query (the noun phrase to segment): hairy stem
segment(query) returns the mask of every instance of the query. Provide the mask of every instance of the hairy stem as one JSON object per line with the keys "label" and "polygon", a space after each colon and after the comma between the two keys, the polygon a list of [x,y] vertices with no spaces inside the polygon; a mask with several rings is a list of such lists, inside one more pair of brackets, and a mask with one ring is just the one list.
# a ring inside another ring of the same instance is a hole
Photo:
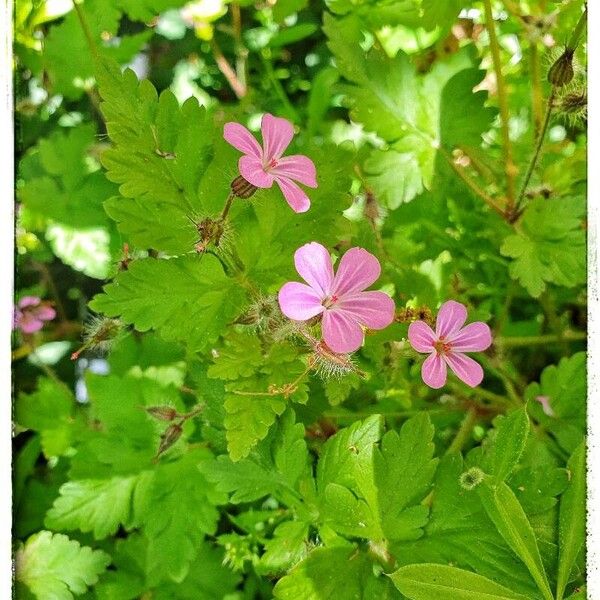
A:
{"label": "hairy stem", "polygon": [[503,151],[507,190],[506,189],[507,201],[506,212],[510,213],[514,204],[515,184],[516,168],[513,160],[511,143],[509,133],[509,116],[508,101],[504,77],[502,71],[502,63],[500,53],[500,47],[497,36],[492,11],[491,0],[484,0],[485,24],[489,37],[493,65],[496,77],[497,88],[501,125],[501,133],[503,144]]}
{"label": "hairy stem", "polygon": [[223,209],[221,214],[219,218],[220,221],[225,221],[231,208],[235,196],[233,192],[230,192],[227,198]]}
{"label": "hairy stem", "polygon": [[538,135],[537,142],[533,154],[531,158],[514,209],[514,219],[518,218],[528,185],[538,161],[543,143],[549,124],[553,108],[555,95],[556,95],[556,88],[553,87],[548,98],[545,114],[541,129]]}

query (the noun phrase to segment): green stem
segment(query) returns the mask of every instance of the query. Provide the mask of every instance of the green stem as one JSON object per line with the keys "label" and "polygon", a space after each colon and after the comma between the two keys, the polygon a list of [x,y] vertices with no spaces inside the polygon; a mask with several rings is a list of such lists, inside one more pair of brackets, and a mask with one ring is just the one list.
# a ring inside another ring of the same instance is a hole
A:
{"label": "green stem", "polygon": [[73,4],[76,14],[81,26],[91,52],[94,58],[97,58],[99,55],[99,50],[91,30],[87,21],[87,19],[81,5],[77,0],[73,0]]}
{"label": "green stem", "polygon": [[528,166],[527,170],[515,207],[515,217],[518,217],[524,197],[532,175],[538,161],[541,151],[542,146],[549,124],[551,115],[553,108],[554,100],[556,93],[556,89],[554,85],[548,98],[546,110],[543,123],[539,133],[535,149]]}
{"label": "green stem", "polygon": [[298,123],[299,121],[299,116],[289,99],[281,83],[275,75],[271,62],[261,52],[260,57],[268,78],[280,100],[284,106],[287,113],[293,122]]}
{"label": "green stem", "polygon": [[470,408],[467,412],[463,420],[455,437],[450,445],[446,450],[446,454],[450,454],[456,452],[460,452],[468,441],[477,422],[477,412],[475,408]]}
{"label": "green stem", "polygon": [[502,63],[500,53],[500,47],[496,33],[491,4],[491,0],[483,0],[485,16],[485,25],[488,32],[493,65],[496,76],[499,110],[500,110],[501,132],[503,143],[503,151],[507,190],[507,201],[506,212],[511,213],[514,201],[516,169],[512,157],[512,148],[509,133],[509,112],[507,95],[504,77],[502,71]]}
{"label": "green stem", "polygon": [[231,207],[233,201],[235,197],[235,195],[231,192],[230,192],[227,198],[223,209],[219,219],[220,221],[224,221],[227,217]]}
{"label": "green stem", "polygon": [[539,135],[544,117],[543,106],[543,96],[541,84],[540,58],[538,45],[536,41],[532,41],[530,45],[530,68],[532,84],[532,115],[534,127],[534,132],[536,137]]}
{"label": "green stem", "polygon": [[504,349],[510,348],[568,342],[575,342],[587,339],[587,333],[579,331],[571,331],[567,330],[560,335],[551,334],[535,336],[509,337],[503,337],[495,339],[495,344]]}

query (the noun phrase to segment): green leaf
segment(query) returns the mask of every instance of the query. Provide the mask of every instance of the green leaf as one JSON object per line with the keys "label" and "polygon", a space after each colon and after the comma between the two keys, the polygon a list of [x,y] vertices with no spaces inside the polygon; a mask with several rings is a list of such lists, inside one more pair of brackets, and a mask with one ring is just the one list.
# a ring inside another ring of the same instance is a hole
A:
{"label": "green leaf", "polygon": [[400,565],[419,563],[430,563],[449,564],[472,571],[527,597],[536,597],[537,591],[528,570],[506,543],[484,509],[477,491],[480,487],[465,486],[463,477],[467,469],[460,454],[451,454],[442,459],[437,469],[432,498],[431,513],[423,536],[416,541],[391,544],[390,550]]}
{"label": "green leaf", "polygon": [[308,552],[308,524],[302,521],[285,521],[276,528],[273,534],[273,538],[265,542],[265,552],[261,558],[259,566],[260,570],[269,573],[278,573],[289,569],[305,558]]}
{"label": "green leaf", "polygon": [[358,421],[340,431],[329,439],[323,447],[317,470],[317,487],[324,492],[328,483],[336,483],[350,487],[354,484],[354,479],[356,467],[356,456],[371,449],[373,445],[380,439],[383,425],[382,417],[378,415],[373,415],[362,421]]}
{"label": "green leaf", "polygon": [[439,27],[444,32],[449,30],[456,20],[460,11],[464,4],[461,0],[423,0],[422,5],[422,12],[423,16],[422,20],[423,26],[427,29],[432,29]]}
{"label": "green leaf", "polygon": [[431,564],[408,565],[391,574],[390,577],[398,589],[411,600],[430,600],[434,597],[438,600],[525,600],[527,597],[517,593],[482,576],[465,570],[449,566]]}
{"label": "green leaf", "polygon": [[104,571],[110,562],[110,557],[103,552],[83,546],[61,534],[53,534],[48,531],[41,531],[30,537],[17,552],[15,562],[16,579],[27,586],[38,600],[71,600],[74,596],[85,593],[88,586],[95,584],[100,573]]}
{"label": "green leaf", "polygon": [[553,596],[550,588],[534,532],[518,500],[510,488],[505,483],[501,482],[493,486],[489,482],[485,482],[477,488],[486,512],[497,528],[499,532],[506,542],[527,567],[538,588],[547,600],[552,600]]}
{"label": "green leaf", "polygon": [[[70,474],[73,479],[109,479],[114,476],[137,474],[152,467],[153,462],[164,426],[153,419],[143,410],[144,407],[168,404],[181,411],[183,406],[179,393],[173,386],[166,387],[148,378],[131,376],[119,377],[114,375],[102,376],[87,373],[86,381],[91,407],[90,424],[88,428],[78,432],[79,439],[76,454],[72,457]],[[184,428],[183,440],[187,435]]]}
{"label": "green leaf", "polygon": [[331,548],[318,548],[310,553],[307,558],[293,568],[288,575],[280,579],[273,590],[274,598],[281,600],[328,600],[332,598],[366,600],[377,598],[383,600],[400,598],[390,582],[381,576],[377,578],[373,575],[373,565],[366,555],[351,547],[333,547]]}
{"label": "green leaf", "polygon": [[100,170],[96,159],[92,158],[95,144],[95,128],[90,124],[82,124],[66,131],[56,131],[47,138],[41,139],[36,147],[27,154],[20,166],[20,174],[25,184],[19,188],[19,197],[27,211],[70,228],[97,230],[100,227],[106,227],[109,223],[102,207],[104,201],[115,193],[115,186],[108,181]]}
{"label": "green leaf", "polygon": [[[528,402],[528,407],[534,417],[545,429],[553,434],[561,446],[570,454],[579,446],[585,434],[586,426],[586,354],[582,351],[571,356],[562,358],[558,365],[552,365],[545,368],[542,373],[539,383],[533,383],[528,386],[525,393],[525,397]],[[535,399],[540,396],[546,396],[553,412],[552,416],[545,414],[540,404]]]}
{"label": "green leaf", "polygon": [[[324,488],[324,479],[319,479],[319,490],[323,500],[323,517],[329,525],[341,534],[378,540],[405,540],[418,538],[422,533],[422,528],[427,522],[428,508],[419,505],[430,489],[437,461],[432,459],[434,448],[432,442],[433,428],[427,415],[423,414],[411,419],[404,424],[399,434],[394,431],[387,432],[381,440],[380,449],[373,443],[360,447],[355,444],[349,448],[348,464],[344,467],[338,465],[331,469],[332,473]],[[324,452],[318,467],[325,460],[330,460],[329,453]],[[331,438],[332,442],[339,436],[345,439],[344,430]]]}
{"label": "green leaf", "polygon": [[570,579],[571,570],[585,541],[586,505],[586,445],[584,440],[573,453],[567,464],[570,476],[570,483],[560,500],[559,533],[559,553],[556,598],[562,600],[565,589]]}
{"label": "green leaf", "polygon": [[245,293],[236,280],[225,275],[218,261],[211,256],[197,257],[183,257],[167,260],[145,259],[133,261],[127,270],[118,274],[113,282],[104,287],[104,293],[97,296],[90,303],[91,309],[113,317],[119,316],[127,323],[132,324],[138,331],[158,330],[166,341],[185,341],[192,350],[199,351],[218,338],[226,325],[239,310],[244,301]]}
{"label": "green leaf", "polygon": [[509,268],[510,276],[519,282],[534,297],[538,297],[545,291],[548,282],[569,288],[586,282],[586,240],[583,219],[586,210],[585,197],[568,197],[547,200],[540,198],[534,199],[529,203],[519,224],[518,232],[506,238],[501,248],[501,254],[514,259]]}
{"label": "green leaf", "polygon": [[66,452],[70,446],[72,440],[73,426],[72,416],[74,408],[74,398],[66,386],[47,378],[39,378],[37,391],[31,394],[22,394],[18,396],[15,405],[15,420],[21,426],[39,432],[43,450],[45,457],[59,456]]}
{"label": "green leaf", "polygon": [[295,489],[296,484],[307,468],[308,456],[303,425],[295,422],[294,412],[290,409],[281,416],[278,425],[252,452],[248,458],[233,462],[235,457],[221,456],[215,461],[207,461],[201,465],[201,469],[208,479],[216,484],[218,490],[233,493],[229,501],[235,503],[250,502],[267,495],[272,494],[284,501],[297,496]]}
{"label": "green leaf", "polygon": [[514,411],[502,420],[497,430],[494,446],[492,462],[493,466],[493,474],[497,482],[504,481],[511,473],[517,464],[524,450],[529,431],[529,419],[525,407]]}
{"label": "green leaf", "polygon": [[149,541],[147,560],[148,582],[153,586],[164,580],[183,581],[188,575],[191,563],[197,556],[198,547],[206,534],[211,535],[215,533],[219,515],[216,505],[224,503],[226,499],[224,495],[216,491],[199,470],[199,464],[212,458],[210,452],[201,448],[187,453],[178,461],[163,465],[147,483],[146,489],[141,493],[136,506],[144,532]]}
{"label": "green leaf", "polygon": [[116,477],[106,480],[79,480],[66,482],[60,489],[60,496],[56,499],[52,508],[48,511],[45,521],[46,526],[50,528],[65,531],[78,529],[83,532],[93,532],[94,539],[102,539],[108,536],[114,535],[120,526],[129,529],[136,525],[133,509],[134,498],[139,485],[143,485],[151,474],[144,472],[139,475],[127,477]]}
{"label": "green leaf", "polygon": [[[197,216],[207,212],[199,197],[199,184],[211,157],[212,126],[205,110],[199,106],[195,98],[190,98],[180,107],[174,95],[168,90],[158,95],[154,87],[146,80],[139,82],[131,70],[122,73],[117,65],[108,61],[100,61],[97,66],[99,90],[103,100],[101,107],[114,146],[102,154],[102,163],[106,167],[108,179],[119,184],[120,198],[111,198],[105,205],[110,216],[118,222],[118,227],[136,245],[153,248],[174,254],[192,251],[198,236],[195,226],[190,220],[202,220]],[[219,201],[225,202],[226,194]]]}

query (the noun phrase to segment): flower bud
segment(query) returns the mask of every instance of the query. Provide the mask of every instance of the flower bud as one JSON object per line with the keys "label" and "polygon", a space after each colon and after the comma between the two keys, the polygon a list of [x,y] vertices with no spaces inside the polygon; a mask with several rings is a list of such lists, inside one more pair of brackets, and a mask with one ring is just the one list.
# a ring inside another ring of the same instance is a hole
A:
{"label": "flower bud", "polygon": [[157,459],[173,445],[180,437],[183,431],[182,425],[176,423],[169,426],[161,436],[161,439],[158,450],[156,454],[155,459]]}
{"label": "flower bud", "polygon": [[178,415],[177,411],[171,406],[152,406],[145,408],[146,412],[155,418],[160,420],[167,421],[173,421]]}
{"label": "flower bud", "polygon": [[554,63],[551,67],[548,73],[548,80],[554,87],[562,87],[570,83],[574,76],[573,60],[574,50],[566,48],[559,58]]}
{"label": "flower bud", "polygon": [[243,177],[240,175],[232,181],[231,186],[232,193],[237,197],[243,199],[248,199],[257,191],[257,187],[250,183]]}

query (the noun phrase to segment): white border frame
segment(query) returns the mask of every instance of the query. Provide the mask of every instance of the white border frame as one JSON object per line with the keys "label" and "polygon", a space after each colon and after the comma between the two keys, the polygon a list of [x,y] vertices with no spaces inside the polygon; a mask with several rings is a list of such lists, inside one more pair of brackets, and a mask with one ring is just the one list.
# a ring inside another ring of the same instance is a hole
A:
{"label": "white border frame", "polygon": [[3,273],[0,277],[0,356],[0,397],[2,404],[0,423],[0,489],[4,490],[0,495],[0,513],[2,517],[2,526],[0,532],[0,580],[2,584],[3,598],[11,598],[12,578],[12,547],[11,534],[12,512],[12,425],[11,335],[12,325],[14,265],[14,134],[12,80],[12,24],[13,4],[12,0],[3,1],[0,11],[0,42],[2,46],[0,52],[0,233],[0,259]]}
{"label": "white border frame", "polygon": [[600,598],[600,436],[598,429],[600,421],[600,309],[599,266],[600,210],[598,203],[600,188],[600,90],[600,39],[597,34],[600,23],[600,7],[597,2],[588,2],[588,31],[592,34],[587,36],[588,52],[588,178],[589,182],[588,193],[588,396],[587,412],[588,442],[587,463],[588,467],[587,546],[587,597],[591,599]]}

